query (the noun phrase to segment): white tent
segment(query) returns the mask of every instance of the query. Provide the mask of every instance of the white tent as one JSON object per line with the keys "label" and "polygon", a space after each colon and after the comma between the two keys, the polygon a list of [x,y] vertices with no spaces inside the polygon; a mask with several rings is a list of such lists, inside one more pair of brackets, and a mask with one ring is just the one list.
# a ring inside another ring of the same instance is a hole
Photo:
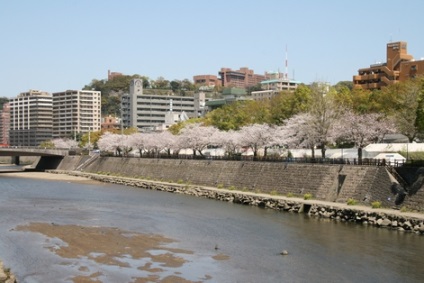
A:
{"label": "white tent", "polygon": [[406,158],[401,155],[402,154],[394,153],[380,153],[374,157],[374,159],[378,159],[383,160],[383,159],[387,162],[392,163],[399,162],[397,163],[402,163],[406,162]]}

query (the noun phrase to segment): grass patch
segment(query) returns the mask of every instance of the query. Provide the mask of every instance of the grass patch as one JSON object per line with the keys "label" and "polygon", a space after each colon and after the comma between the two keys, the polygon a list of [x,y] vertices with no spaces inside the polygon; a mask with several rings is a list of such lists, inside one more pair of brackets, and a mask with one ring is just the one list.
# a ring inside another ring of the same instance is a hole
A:
{"label": "grass patch", "polygon": [[224,184],[220,183],[221,184],[217,184],[217,188],[219,189],[223,189],[224,188]]}
{"label": "grass patch", "polygon": [[180,179],[178,181],[177,179],[177,184],[183,184],[184,182],[184,180]]}
{"label": "grass patch", "polygon": [[279,195],[279,192],[278,191],[274,189],[275,190],[271,190],[270,193],[270,195],[277,196]]}
{"label": "grass patch", "polygon": [[382,203],[379,201],[375,201],[371,203],[371,207],[374,209],[380,208],[382,207]]}
{"label": "grass patch", "polygon": [[402,212],[410,212],[410,211],[407,207],[403,206],[400,208],[401,213]]}
{"label": "grass patch", "polygon": [[228,187],[228,190],[237,190],[237,188],[236,187],[232,185],[233,186]]}
{"label": "grass patch", "polygon": [[312,199],[313,195],[309,193],[305,193],[307,194],[304,194],[303,198],[305,199],[303,200],[308,200]]}
{"label": "grass patch", "polygon": [[289,192],[289,194],[288,192],[286,196],[290,198],[295,196],[293,193]]}
{"label": "grass patch", "polygon": [[350,197],[347,201],[347,205],[356,205],[357,203],[357,201],[355,199],[351,198]]}

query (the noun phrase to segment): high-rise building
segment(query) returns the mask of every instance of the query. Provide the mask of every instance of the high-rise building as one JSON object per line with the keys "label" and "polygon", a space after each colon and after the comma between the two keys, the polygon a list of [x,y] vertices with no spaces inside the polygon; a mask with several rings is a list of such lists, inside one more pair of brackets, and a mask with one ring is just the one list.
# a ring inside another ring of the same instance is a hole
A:
{"label": "high-rise building", "polygon": [[98,131],[101,129],[101,91],[76,90],[66,90],[68,91],[53,93],[53,138],[71,138],[78,134],[83,134]]}
{"label": "high-rise building", "polygon": [[265,75],[255,74],[253,70],[251,70],[246,67],[243,67],[238,70],[233,70],[229,68],[221,68],[219,74],[222,87],[226,87],[247,88],[258,84],[262,81],[266,79]]}
{"label": "high-rise building", "polygon": [[424,75],[424,60],[414,60],[412,56],[407,53],[407,43],[402,41],[398,42],[392,42],[387,44],[386,55],[386,62],[381,63],[381,62],[370,65],[370,67],[366,68],[358,69],[358,75],[353,76],[353,83],[355,88],[370,89],[368,90],[377,89],[415,77],[419,75]]}
{"label": "high-rise building", "polygon": [[29,92],[21,93],[15,98],[10,99],[10,125],[9,138],[11,146],[39,146],[44,141],[52,139],[52,97],[50,93],[34,90],[30,90]]}
{"label": "high-rise building", "polygon": [[170,117],[179,116],[183,119],[187,118],[199,117],[203,112],[205,104],[205,93],[197,93],[192,96],[160,95],[151,95],[143,94],[143,85],[141,79],[133,79],[130,83],[129,93],[122,96],[121,103],[121,115],[123,126],[137,128],[138,130],[158,128],[166,128],[170,125],[168,121],[175,119],[170,119]]}
{"label": "high-rise building", "polygon": [[8,103],[4,103],[3,106],[2,110],[0,112],[0,144],[5,145],[9,145],[9,140],[10,120],[10,104]]}

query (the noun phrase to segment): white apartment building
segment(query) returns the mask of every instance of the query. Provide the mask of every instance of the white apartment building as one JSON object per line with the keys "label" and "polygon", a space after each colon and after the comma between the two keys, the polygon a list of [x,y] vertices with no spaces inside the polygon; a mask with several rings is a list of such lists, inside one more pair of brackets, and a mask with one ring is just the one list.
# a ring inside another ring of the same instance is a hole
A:
{"label": "white apartment building", "polygon": [[175,122],[174,116],[179,115],[182,119],[198,117],[203,114],[205,103],[205,93],[198,93],[193,96],[158,95],[147,95],[143,94],[142,79],[133,79],[130,83],[130,89],[129,93],[122,96],[121,103],[121,115],[123,126],[136,128],[140,131],[147,129],[166,129]]}
{"label": "white apartment building", "polygon": [[72,138],[79,134],[83,134],[91,132],[100,131],[101,127],[101,91],[77,90],[66,90],[68,91],[53,93],[53,138]]}
{"label": "white apartment building", "polygon": [[283,91],[291,91],[289,92],[295,91],[298,86],[301,82],[293,80],[283,77],[279,78],[275,78],[267,80],[261,82],[261,86],[262,90],[260,91],[255,91],[251,93],[252,99],[255,100],[267,100]]}
{"label": "white apartment building", "polygon": [[52,97],[50,93],[36,90],[32,90],[20,94],[15,98],[11,98],[9,102],[10,112],[10,120],[9,141],[11,146],[37,146],[44,141],[52,139]]}

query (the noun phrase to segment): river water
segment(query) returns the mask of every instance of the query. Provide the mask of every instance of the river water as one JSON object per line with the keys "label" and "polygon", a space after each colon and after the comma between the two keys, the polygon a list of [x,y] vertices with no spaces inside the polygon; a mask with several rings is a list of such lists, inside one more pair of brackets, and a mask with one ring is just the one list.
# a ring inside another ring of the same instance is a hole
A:
{"label": "river water", "polygon": [[[68,279],[81,273],[74,265],[65,265],[62,258],[42,246],[45,240],[40,234],[13,230],[18,225],[27,225],[32,222],[37,222],[113,227],[135,232],[159,234],[177,240],[170,246],[193,251],[188,257],[189,262],[180,267],[176,267],[171,271],[188,280],[207,282],[424,282],[424,236],[409,234],[347,223],[327,221],[300,215],[175,194],[140,189],[110,184],[85,184],[70,182],[8,177],[0,175],[0,257],[17,275],[19,282],[73,282]],[[91,266],[106,275],[111,274],[104,282],[126,282],[143,271],[129,268],[113,268],[103,265]],[[217,244],[220,252],[228,256],[227,260],[212,260]],[[286,249],[290,255],[283,256],[278,253]],[[205,273],[211,277],[205,278]]]}

